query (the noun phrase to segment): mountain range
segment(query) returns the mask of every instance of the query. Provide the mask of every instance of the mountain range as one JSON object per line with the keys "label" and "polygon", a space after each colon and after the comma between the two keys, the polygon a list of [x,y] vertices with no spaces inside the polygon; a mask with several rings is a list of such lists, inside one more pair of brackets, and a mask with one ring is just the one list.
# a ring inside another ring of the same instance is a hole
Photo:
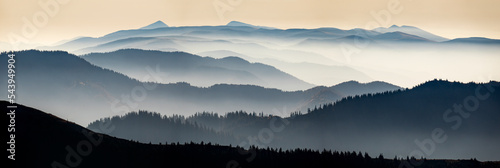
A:
{"label": "mountain range", "polygon": [[[266,64],[252,63],[238,57],[228,57],[217,59],[206,57],[202,57],[182,52],[172,52],[148,51],[133,49],[126,49],[108,53],[94,53],[81,56],[87,61],[95,65],[122,73],[133,78],[140,80],[149,74],[147,67],[160,69],[161,73],[156,74],[155,78],[150,78],[149,82],[168,83],[183,82],[187,82],[194,86],[207,87],[217,84],[243,84],[256,85],[268,88],[277,88],[288,91],[305,90],[313,87],[314,85],[305,82]],[[160,81],[154,79],[162,79]]]}
{"label": "mountain range", "polygon": [[[356,150],[365,151],[372,155],[382,153],[386,156],[403,156],[419,150],[428,158],[448,158],[459,159],[475,157],[481,160],[497,160],[500,155],[497,143],[500,139],[500,125],[496,124],[500,117],[500,105],[499,82],[492,81],[488,83],[462,83],[437,80],[432,80],[411,89],[364,95],[344,98],[337,102],[316,107],[305,113],[295,113],[288,117],[282,117],[263,114],[247,113],[240,111],[220,115],[206,112],[187,117],[179,116],[170,117],[145,113],[132,113],[134,117],[129,116],[100,119],[88,125],[90,130],[98,130],[99,126],[113,124],[116,128],[108,135],[144,142],[159,143],[166,139],[183,142],[187,139],[214,142],[229,145],[254,144],[258,146],[288,149],[300,148],[342,150]],[[203,133],[193,134],[187,131],[179,131],[171,133],[175,128],[166,124],[174,121],[192,124],[204,129]],[[215,133],[207,137],[208,130],[227,135],[225,138],[214,141]],[[444,140],[431,139],[437,131]],[[171,139],[175,137],[183,137],[184,139]],[[250,141],[255,137],[255,142]],[[343,86],[349,86],[348,82]]]}
{"label": "mountain range", "polygon": [[205,52],[197,53],[197,55],[218,58],[232,57],[236,56],[252,62],[265,62],[270,65],[280,70],[288,73],[302,80],[307,81],[311,83],[330,83],[334,81],[339,81],[343,82],[353,80],[364,82],[374,81],[374,79],[362,72],[354,68],[348,66],[337,64],[339,65],[327,65],[315,63],[305,62],[291,62],[281,61],[276,59],[270,58],[255,58],[239,53],[234,52],[229,50],[217,50],[213,51],[209,51]]}
{"label": "mountain range", "polygon": [[[316,87],[301,91],[288,91],[252,85],[218,84],[207,87],[196,87],[184,82],[171,83],[167,84],[150,82],[143,82],[120,73],[91,64],[81,57],[61,51],[45,51],[29,50],[15,52],[17,73],[22,75],[16,76],[18,102],[36,107],[45,110],[49,110],[58,116],[64,117],[80,124],[88,123],[96,119],[139,109],[155,111],[164,114],[178,114],[189,115],[197,112],[208,111],[223,113],[238,110],[243,110],[251,112],[266,112],[267,114],[282,115],[286,116],[295,111],[305,111],[309,108],[338,100],[345,96],[367,93],[372,93],[400,89],[400,87],[390,84],[380,85],[379,82],[364,84],[353,82],[349,84],[353,87],[364,88],[356,92],[352,89],[338,89],[334,86],[330,87]],[[169,53],[134,50],[123,50],[119,52],[159,53],[160,57]],[[7,53],[2,53],[1,60],[8,61]],[[1,90],[2,99],[7,99],[5,90]],[[0,78],[0,82],[7,82],[7,76]],[[152,66],[150,71],[157,73],[156,66]],[[238,63],[249,64],[239,59],[234,59]],[[199,57],[186,54],[195,59],[202,59]],[[154,74],[148,74],[150,78],[154,78]],[[134,67],[126,64],[122,66]],[[262,67],[269,67],[262,65],[258,65]],[[181,55],[186,53],[176,53]]]}

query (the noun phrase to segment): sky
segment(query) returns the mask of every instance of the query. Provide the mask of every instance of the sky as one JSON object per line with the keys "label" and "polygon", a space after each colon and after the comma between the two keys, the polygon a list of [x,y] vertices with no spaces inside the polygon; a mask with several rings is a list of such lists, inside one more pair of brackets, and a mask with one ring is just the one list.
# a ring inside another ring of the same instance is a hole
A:
{"label": "sky", "polygon": [[63,40],[81,36],[98,37],[119,30],[139,28],[154,22],[160,20],[171,26],[223,25],[233,20],[245,22],[250,24],[282,28],[305,28],[334,27],[343,29],[362,28],[377,26],[406,25],[415,26],[435,34],[448,38],[473,37],[484,37],[500,39],[500,9],[500,1],[496,0],[199,0],[72,0],[26,0],[20,1],[0,0],[0,41],[6,42],[17,40],[32,43],[50,44]]}

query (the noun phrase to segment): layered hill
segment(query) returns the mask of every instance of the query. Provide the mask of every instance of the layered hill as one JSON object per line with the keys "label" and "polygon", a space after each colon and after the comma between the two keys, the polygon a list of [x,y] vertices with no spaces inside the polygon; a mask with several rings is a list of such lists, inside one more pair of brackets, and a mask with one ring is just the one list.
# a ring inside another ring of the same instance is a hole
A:
{"label": "layered hill", "polygon": [[[238,110],[243,110],[253,112],[265,112],[269,114],[288,116],[292,111],[305,111],[309,108],[325,103],[336,101],[343,97],[348,92],[332,89],[310,89],[302,91],[285,91],[253,85],[243,85],[219,84],[204,88],[192,86],[188,83],[183,82],[166,84],[149,82],[142,82],[117,72],[94,65],[75,55],[60,51],[42,51],[31,50],[14,52],[16,60],[16,96],[18,101],[45,110],[49,110],[58,116],[75,121],[80,124],[86,124],[98,118],[112,116],[118,114],[124,114],[130,111],[145,110],[155,111],[164,114],[177,114],[190,115],[197,112],[208,111],[223,113]],[[388,87],[383,87],[375,91],[400,89],[396,86],[388,85]],[[7,54],[2,52],[1,59],[7,62]],[[7,90],[0,90],[2,94],[6,100]],[[0,80],[7,84],[7,76],[3,76]],[[315,99],[318,94],[322,95],[320,99]],[[150,69],[157,73],[155,66]],[[149,78],[156,77],[150,74]],[[278,113],[275,109],[280,109]]]}
{"label": "layered hill", "polygon": [[[16,161],[9,160],[4,164],[9,167],[121,167],[125,168],[140,167],[164,167],[181,165],[191,167],[229,167],[233,166],[252,167],[351,167],[398,167],[405,164],[412,163],[411,160],[405,160],[401,159],[393,160],[386,159],[381,155],[377,157],[359,152],[344,152],[324,150],[321,152],[308,149],[298,149],[290,150],[258,148],[254,146],[248,148],[224,146],[208,142],[202,143],[191,143],[145,144],[122,139],[94,132],[71,122],[38,110],[18,104],[11,104],[5,101],[0,101],[2,108],[11,105],[17,106],[16,113]],[[489,168],[498,166],[499,162],[479,162],[475,160],[426,160],[419,166],[424,168],[437,167],[462,167]],[[101,126],[101,130],[113,131],[113,125]]]}
{"label": "layered hill", "polygon": [[[186,82],[192,85],[202,87],[208,87],[217,84],[245,84],[262,86],[268,88],[277,88],[288,91],[303,90],[311,88],[314,86],[268,65],[257,63],[251,63],[238,57],[228,57],[217,59],[206,57],[202,57],[182,52],[172,52],[150,51],[131,49],[126,49],[108,53],[94,53],[81,56],[86,60],[95,65],[122,73],[139,80],[152,73],[148,71],[148,66],[150,70],[160,71],[154,73],[155,77],[145,81],[152,82],[165,83]],[[162,79],[160,81],[155,79]]]}
{"label": "layered hill", "polygon": [[[99,52],[112,52],[118,50],[131,48],[148,50],[173,51],[179,51],[196,54],[201,53],[210,53],[210,56],[220,58],[234,55],[215,51],[227,51],[247,56],[245,60],[266,64],[277,68],[308,83],[329,86],[351,80],[366,82],[377,80],[396,84],[405,87],[411,87],[424,81],[436,78],[445,78],[464,82],[471,81],[476,81],[478,76],[487,76],[496,66],[491,62],[498,62],[498,40],[494,39],[471,37],[472,38],[449,39],[444,38],[416,27],[408,26],[393,26],[386,28],[378,28],[371,30],[358,28],[346,30],[330,27],[311,29],[294,28],[288,29],[277,29],[262,27],[240,22],[231,22],[227,25],[209,26],[161,27],[153,29],[141,29],[121,30],[99,37],[83,37],[71,40],[64,43],[52,46],[42,46],[37,49],[64,50],[78,55]],[[474,61],[470,61],[470,56],[474,56]],[[472,67],[466,70],[460,67]],[[499,79],[494,74],[492,79]],[[321,74],[334,73],[329,76]]]}

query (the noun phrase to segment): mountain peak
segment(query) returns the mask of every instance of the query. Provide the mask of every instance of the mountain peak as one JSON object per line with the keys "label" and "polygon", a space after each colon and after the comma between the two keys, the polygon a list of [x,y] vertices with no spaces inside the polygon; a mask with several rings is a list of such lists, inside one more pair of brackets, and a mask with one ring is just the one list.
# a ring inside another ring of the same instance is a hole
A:
{"label": "mountain peak", "polygon": [[153,29],[167,27],[169,26],[167,25],[163,22],[160,20],[157,21],[151,24],[141,28],[139,29]]}

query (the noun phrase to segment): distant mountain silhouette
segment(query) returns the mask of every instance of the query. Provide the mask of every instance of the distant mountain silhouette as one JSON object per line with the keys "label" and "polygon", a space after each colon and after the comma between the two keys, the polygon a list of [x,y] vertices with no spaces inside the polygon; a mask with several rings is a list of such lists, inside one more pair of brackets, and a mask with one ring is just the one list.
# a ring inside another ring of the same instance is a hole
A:
{"label": "distant mountain silhouette", "polygon": [[263,28],[261,29],[275,29],[277,28],[262,26],[256,26],[249,24],[237,21],[232,21],[227,24],[225,25],[228,26],[234,26],[239,27],[237,26],[250,27],[259,29]]}
{"label": "distant mountain silhouette", "polygon": [[376,31],[381,33],[396,32],[401,32],[417,36],[430,40],[438,42],[448,41],[449,39],[441,37],[423,30],[419,28],[411,26],[406,26],[404,25],[402,26],[393,25],[388,28],[381,27],[373,29],[373,31]]}
{"label": "distant mountain silhouette", "polygon": [[404,42],[433,42],[429,40],[421,37],[405,33],[397,31],[395,32],[391,32],[385,33],[378,35],[374,36],[373,38],[377,40],[393,41]]}
{"label": "distant mountain silhouette", "polygon": [[134,78],[141,80],[149,73],[145,67],[149,66],[153,68],[160,67],[162,74],[157,74],[163,81],[157,81],[151,78],[151,82],[171,83],[180,82],[187,82],[195,86],[208,87],[217,84],[245,84],[256,85],[271,88],[277,88],[288,91],[303,90],[308,89],[314,86],[268,65],[257,63],[251,63],[243,59],[236,57],[227,57],[220,59],[216,59],[208,57],[202,57],[182,52],[170,52],[150,51],[131,49],[126,49],[108,53],[94,53],[81,56],[86,60],[95,65],[122,73]]}
{"label": "distant mountain silhouette", "polygon": [[473,44],[492,44],[496,45],[500,44],[500,40],[496,39],[492,39],[481,37],[472,37],[468,38],[459,38],[447,41],[445,42],[448,43],[456,43]]}
{"label": "distant mountain silhouette", "polygon": [[103,119],[89,124],[88,128],[96,132],[103,132],[100,128],[102,123],[112,123],[113,126],[118,129],[113,130],[111,135],[121,138],[143,142],[150,142],[156,144],[168,142],[193,142],[197,143],[206,142],[215,142],[226,145],[235,144],[242,139],[231,134],[223,132],[217,132],[211,128],[194,122],[187,122],[183,116],[179,115],[175,115],[167,117],[157,113],[142,111],[130,113],[123,116]]}
{"label": "distant mountain silhouette", "polygon": [[[493,82],[483,84],[450,82],[438,80],[434,80],[422,84],[411,89],[385,92],[376,94],[366,94],[359,96],[347,97],[337,102],[315,107],[308,112],[295,113],[286,118],[259,113],[234,112],[223,115],[219,115],[211,113],[201,113],[185,118],[185,122],[196,123],[218,132],[245,138],[257,136],[272,123],[277,127],[284,126],[281,131],[273,132],[272,142],[266,143],[258,143],[263,147],[269,146],[277,148],[292,149],[297,147],[301,148],[343,150],[359,150],[374,154],[382,153],[386,156],[406,155],[415,150],[432,150],[428,148],[421,149],[415,141],[422,142],[427,138],[431,138],[431,133],[437,129],[442,129],[446,134],[447,138],[446,142],[433,142],[435,148],[424,157],[462,159],[475,157],[484,160],[498,160],[500,148],[496,144],[500,138],[500,125],[496,124],[500,117],[500,91],[500,82]],[[116,126],[117,131],[109,134],[127,139],[141,134],[139,130],[135,135],[130,135],[131,132],[124,133],[130,128]],[[89,128],[105,123],[101,120],[93,123]],[[337,86],[355,89],[348,85],[351,81]],[[123,120],[124,125],[134,125],[133,121]],[[478,101],[477,107],[472,103],[475,96]],[[465,113],[460,113],[454,106],[460,107]],[[476,111],[468,111],[472,106]],[[463,114],[466,118],[459,116]]]}
{"label": "distant mountain silhouette", "polygon": [[[268,27],[256,26],[249,24],[236,21],[232,21],[223,26],[207,26],[185,27],[167,27],[163,22],[159,21],[150,25],[154,28],[130,30],[121,30],[98,38],[78,39],[71,41],[61,45],[50,47],[40,47],[40,49],[59,49],[66,50],[71,52],[79,50],[78,54],[85,54],[94,51],[81,49],[92,47],[103,44],[122,39],[127,39],[133,37],[149,37],[172,36],[199,37],[203,38],[216,39],[228,38],[233,39],[238,39],[242,41],[250,42],[257,38],[265,39],[272,38],[272,42],[281,42],[300,41],[306,39],[336,39],[347,38],[354,35],[369,39],[381,39],[376,35],[388,34],[384,36],[403,36],[407,39],[414,39],[412,41],[419,39],[423,41],[434,41],[441,42],[449,40],[430,33],[416,27],[408,26],[392,26],[389,28],[378,28],[371,30],[359,29],[343,30],[335,28],[301,29],[276,29]],[[117,49],[132,48],[140,48],[134,44],[133,46],[123,46]],[[400,38],[389,38],[385,37],[384,40],[391,39],[402,39]],[[161,27],[164,29],[153,29],[157,27]],[[182,51],[192,52],[188,49]],[[205,40],[204,43],[212,43]],[[160,49],[157,47],[150,49]]]}
{"label": "distant mountain silhouette", "polygon": [[[395,159],[386,159],[381,154],[377,157],[359,152],[342,152],[327,150],[321,152],[309,149],[281,150],[283,149],[258,148],[254,146],[244,149],[240,147],[222,146],[210,142],[181,144],[177,143],[147,144],[130,141],[113,137],[103,134],[96,133],[71,122],[32,108],[21,105],[17,103],[16,119],[16,161],[7,160],[6,166],[11,167],[121,167],[125,168],[132,167],[165,167],[179,165],[190,167],[226,167],[234,165],[245,167],[373,167],[399,167],[405,163],[410,163],[411,160]],[[422,167],[470,167],[483,168],[499,166],[499,162],[480,162],[472,160],[424,160]],[[4,108],[10,104],[5,101],[0,101],[0,105]],[[100,129],[112,129],[113,127],[104,126]]]}
{"label": "distant mountain silhouette", "polygon": [[157,21],[157,22],[151,24],[147,26],[140,28],[141,29],[152,29],[161,28],[168,27],[165,23],[161,21]]}
{"label": "distant mountain silhouette", "polygon": [[[18,102],[37,107],[44,110],[49,110],[58,116],[72,120],[80,124],[85,124],[96,119],[114,115],[118,113],[123,114],[130,111],[145,110],[159,112],[163,114],[179,114],[188,115],[203,111],[210,111],[224,113],[236,110],[240,110],[271,113],[285,116],[294,111],[303,111],[321,104],[314,104],[314,97],[318,93],[313,89],[291,92],[251,85],[241,85],[219,84],[204,88],[192,86],[184,82],[165,84],[145,83],[116,72],[93,65],[79,57],[62,51],[45,51],[29,50],[16,52],[16,70],[17,94]],[[330,94],[320,102],[332,102],[340,99],[346,95]],[[0,90],[0,98],[7,99],[7,90]],[[6,53],[1,53],[0,59],[6,62],[8,58]],[[0,77],[0,82],[7,83],[7,76]],[[150,70],[156,73],[156,66],[152,66]],[[395,87],[387,87],[386,90],[393,90]],[[230,58],[222,61],[236,61]],[[341,90],[333,92],[343,93]],[[5,65],[3,70],[8,71]],[[196,59],[200,57],[190,56]],[[236,58],[237,62],[242,60]]]}

